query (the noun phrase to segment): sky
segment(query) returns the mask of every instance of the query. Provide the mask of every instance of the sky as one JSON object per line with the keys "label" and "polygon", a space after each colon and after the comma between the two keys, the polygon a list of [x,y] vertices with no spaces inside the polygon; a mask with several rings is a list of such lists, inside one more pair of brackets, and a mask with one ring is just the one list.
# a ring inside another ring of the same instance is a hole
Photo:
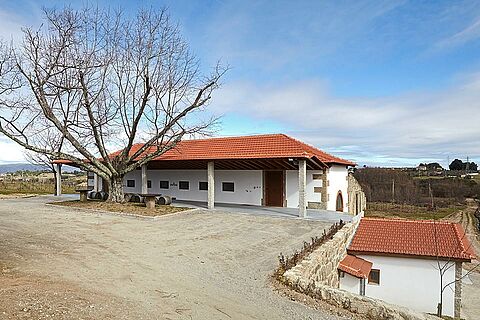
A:
{"label": "sky", "polygon": [[[222,117],[217,136],[274,133],[286,133],[326,151],[367,166],[414,166],[421,162],[438,162],[444,165],[456,158],[480,161],[480,1],[280,1],[207,1],[131,1],[109,0],[88,3],[106,7],[120,7],[133,14],[140,7],[168,8],[173,19],[179,22],[182,33],[207,71],[219,60],[231,66],[219,90],[215,93],[209,106],[210,112]],[[79,1],[14,1],[0,0],[0,37],[7,39],[20,39],[22,26],[39,26],[42,19],[41,7],[62,7],[66,5],[78,6]],[[23,151],[0,135],[0,162],[23,162]]]}

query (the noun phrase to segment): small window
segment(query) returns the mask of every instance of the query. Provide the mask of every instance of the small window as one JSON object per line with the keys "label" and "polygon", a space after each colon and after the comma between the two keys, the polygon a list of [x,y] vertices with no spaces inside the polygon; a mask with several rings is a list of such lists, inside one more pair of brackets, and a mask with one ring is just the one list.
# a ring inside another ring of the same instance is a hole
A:
{"label": "small window", "polygon": [[345,276],[345,272],[344,271],[340,271],[339,269],[339,278],[344,278]]}
{"label": "small window", "polygon": [[313,180],[322,180],[322,174],[313,174],[312,177]]}
{"label": "small window", "polygon": [[135,187],[135,180],[127,180],[127,187]]}
{"label": "small window", "polygon": [[160,189],[169,189],[169,181],[160,181]]}
{"label": "small window", "polygon": [[223,182],[222,185],[222,191],[229,192],[234,192],[234,183],[232,182]]}
{"label": "small window", "polygon": [[182,190],[189,190],[189,181],[179,181],[179,189]]}
{"label": "small window", "polygon": [[200,181],[199,184],[199,190],[208,190],[208,182],[206,182]]}
{"label": "small window", "polygon": [[151,188],[152,187],[152,183],[151,180],[147,180],[147,188]]}
{"label": "small window", "polygon": [[314,187],[314,193],[322,193],[323,188],[321,187]]}
{"label": "small window", "polygon": [[368,283],[370,284],[374,284],[379,285],[380,283],[380,270],[376,269],[371,269],[370,273],[369,274]]}

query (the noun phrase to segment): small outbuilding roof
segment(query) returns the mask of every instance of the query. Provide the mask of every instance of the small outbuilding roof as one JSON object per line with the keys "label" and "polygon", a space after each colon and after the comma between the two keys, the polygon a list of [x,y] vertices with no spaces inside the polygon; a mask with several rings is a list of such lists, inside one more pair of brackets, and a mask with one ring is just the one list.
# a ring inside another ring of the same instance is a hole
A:
{"label": "small outbuilding roof", "polygon": [[461,225],[455,223],[444,221],[421,220],[382,219],[370,218],[362,218],[357,229],[352,241],[347,250],[349,254],[393,255],[402,256],[418,256],[430,258],[439,258],[466,261],[476,258],[470,242],[467,238],[466,234]]}
{"label": "small outbuilding roof", "polygon": [[342,271],[358,278],[368,278],[370,272],[373,264],[367,260],[350,255],[347,254],[343,260],[339,264],[338,269]]}

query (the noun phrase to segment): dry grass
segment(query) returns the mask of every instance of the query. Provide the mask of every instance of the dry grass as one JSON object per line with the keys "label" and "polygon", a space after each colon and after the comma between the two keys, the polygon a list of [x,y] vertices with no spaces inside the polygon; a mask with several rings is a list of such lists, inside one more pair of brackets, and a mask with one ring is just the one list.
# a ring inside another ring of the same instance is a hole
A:
{"label": "dry grass", "polygon": [[[43,182],[35,181],[27,182],[17,181],[0,181],[0,194],[6,194],[4,195],[15,194],[54,194],[55,187],[53,182]],[[75,193],[75,185],[79,182],[73,181],[64,181],[62,184],[62,192],[66,194]]]}
{"label": "dry grass", "polygon": [[144,204],[140,203],[122,203],[124,204],[116,203],[91,200],[84,202],[80,202],[79,200],[70,201],[56,202],[52,203],[52,204],[70,207],[99,210],[111,212],[126,213],[139,215],[146,216],[160,216],[173,213],[184,211],[191,208],[183,208],[166,205],[158,205],[153,209],[147,209]]}
{"label": "dry grass", "polygon": [[425,220],[442,219],[459,211],[464,210],[466,206],[462,205],[452,205],[447,207],[432,209],[427,207],[401,204],[372,202],[374,203],[367,203],[367,208],[365,212],[365,216],[368,217],[395,218],[399,218],[419,220]]}

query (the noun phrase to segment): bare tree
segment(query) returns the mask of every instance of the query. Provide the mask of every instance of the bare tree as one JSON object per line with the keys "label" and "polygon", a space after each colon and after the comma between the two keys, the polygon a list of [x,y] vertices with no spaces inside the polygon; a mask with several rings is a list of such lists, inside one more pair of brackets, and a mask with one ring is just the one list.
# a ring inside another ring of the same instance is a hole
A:
{"label": "bare tree", "polygon": [[[435,268],[438,272],[439,278],[439,301],[437,305],[437,316],[442,318],[443,310],[443,301],[445,290],[449,289],[453,285],[460,282],[474,271],[478,269],[480,263],[475,264],[470,270],[458,277],[455,275],[453,280],[447,280],[446,275],[452,268],[456,268],[456,261],[451,257],[459,255],[461,251],[470,252],[473,248],[473,243],[467,240],[468,246],[465,248],[459,244],[450,255],[450,257],[442,257],[440,254],[440,248],[443,243],[438,231],[437,221],[434,218],[433,223],[433,237],[436,254],[436,261]],[[466,231],[464,229],[459,240],[463,242],[468,239]]]}
{"label": "bare tree", "polygon": [[[46,155],[51,159],[66,159],[84,170],[96,173],[109,183],[109,201],[124,202],[122,182],[124,175],[173,148],[186,135],[205,133],[216,119],[205,116],[203,112],[226,69],[217,65],[207,77],[201,73],[197,58],[191,53],[187,44],[180,35],[178,27],[172,23],[166,10],[140,10],[134,18],[126,17],[122,12],[89,8],[78,10],[67,8],[60,10],[45,10],[45,24],[37,30],[25,28],[22,46],[2,45],[0,52],[0,132],[30,151]],[[44,144],[45,137],[49,134],[62,137],[64,141],[60,150]],[[140,147],[133,148],[136,142],[141,142]],[[119,149],[119,153],[110,153]]]}
{"label": "bare tree", "polygon": [[[24,154],[27,161],[32,164],[39,166],[52,173],[54,178],[54,195],[58,194],[57,193],[57,169],[54,163],[54,159],[51,155],[47,154],[30,151],[26,151]],[[60,152],[62,148],[64,140],[64,137],[55,132],[50,131],[44,131],[40,137],[43,141],[38,141],[44,149],[53,150]]]}

